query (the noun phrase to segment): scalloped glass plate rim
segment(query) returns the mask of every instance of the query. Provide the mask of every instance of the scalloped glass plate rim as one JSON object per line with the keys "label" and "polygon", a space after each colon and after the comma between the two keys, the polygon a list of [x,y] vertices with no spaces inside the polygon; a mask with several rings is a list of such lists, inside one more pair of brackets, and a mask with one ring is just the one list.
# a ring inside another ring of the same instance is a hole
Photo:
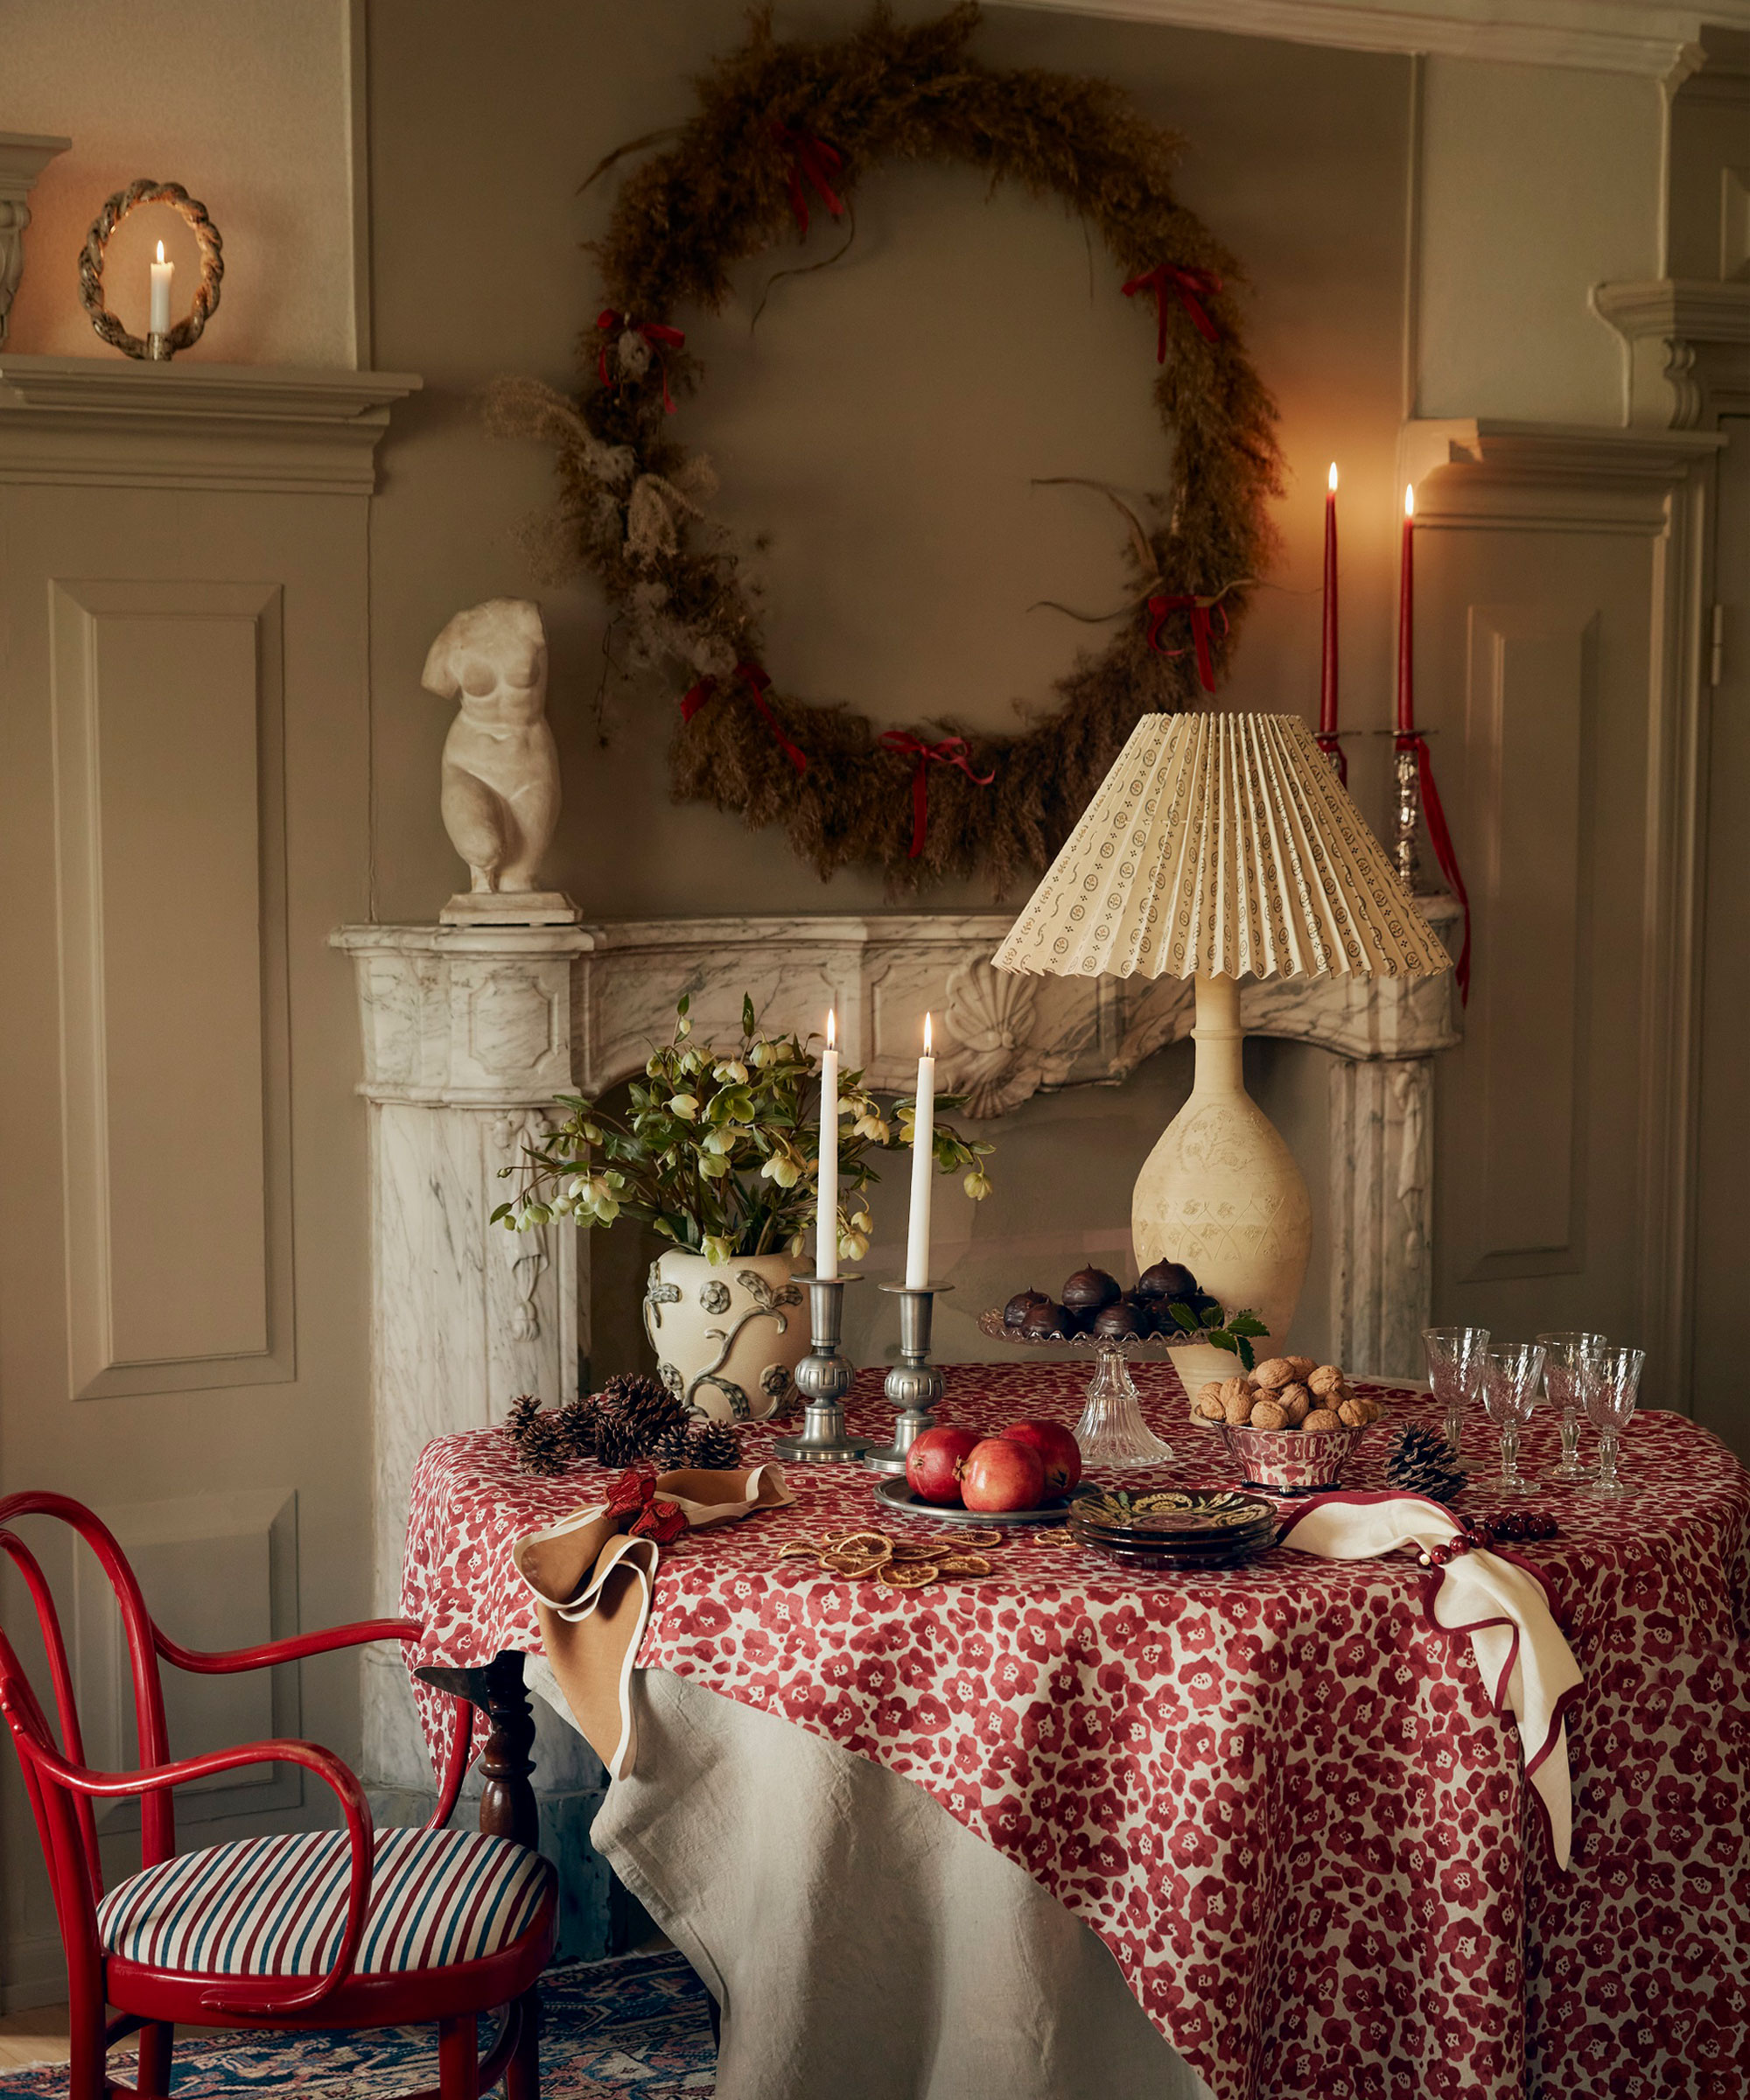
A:
{"label": "scalloped glass plate rim", "polygon": [[1068,1497],[1060,1498],[1027,1510],[999,1512],[972,1511],[961,1505],[931,1503],[918,1498],[902,1476],[892,1476],[882,1480],[874,1489],[875,1499],[902,1515],[957,1524],[1008,1526],[1060,1524],[1068,1519],[1070,1505]]}

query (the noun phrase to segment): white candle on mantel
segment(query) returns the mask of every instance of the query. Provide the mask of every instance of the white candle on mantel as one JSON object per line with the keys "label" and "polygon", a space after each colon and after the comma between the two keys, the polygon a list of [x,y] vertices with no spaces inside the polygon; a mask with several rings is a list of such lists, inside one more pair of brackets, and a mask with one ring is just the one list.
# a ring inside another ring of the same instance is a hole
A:
{"label": "white candle on mantel", "polygon": [[931,1017],[928,1012],[924,1019],[923,1054],[919,1060],[916,1110],[914,1128],[914,1158],[906,1278],[907,1289],[921,1289],[928,1284],[929,1272],[935,1060],[931,1054],[932,1033]]}
{"label": "white candle on mantel", "polygon": [[817,1189],[816,1276],[830,1279],[837,1277],[838,1096],[839,1056],[836,1045],[836,1010],[830,1010],[821,1071]]}
{"label": "white candle on mantel", "polygon": [[171,327],[171,297],[175,265],[164,259],[164,242],[160,240],[157,244],[157,259],[150,266],[150,289],[149,334],[167,334]]}

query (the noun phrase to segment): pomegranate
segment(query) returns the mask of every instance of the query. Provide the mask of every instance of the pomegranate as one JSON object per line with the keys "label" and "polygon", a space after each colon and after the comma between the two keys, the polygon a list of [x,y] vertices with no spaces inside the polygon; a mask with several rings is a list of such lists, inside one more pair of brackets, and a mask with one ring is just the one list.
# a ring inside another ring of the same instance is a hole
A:
{"label": "pomegranate", "polygon": [[1082,1474],[1082,1455],[1075,1438],[1067,1427],[1054,1421],[1030,1419],[1015,1424],[999,1432],[1001,1437],[1029,1446],[1038,1452],[1043,1467],[1045,1496],[1053,1498],[1066,1494],[1079,1483]]}
{"label": "pomegranate", "polygon": [[939,1425],[918,1435],[907,1452],[906,1476],[913,1493],[924,1502],[940,1505],[958,1504],[962,1500],[962,1474],[970,1455],[981,1440],[977,1433],[963,1428]]}
{"label": "pomegranate", "polygon": [[979,1440],[965,1460],[959,1484],[965,1508],[979,1513],[998,1513],[1034,1508],[1045,1498],[1045,1466],[1038,1452],[1029,1445],[1004,1436]]}

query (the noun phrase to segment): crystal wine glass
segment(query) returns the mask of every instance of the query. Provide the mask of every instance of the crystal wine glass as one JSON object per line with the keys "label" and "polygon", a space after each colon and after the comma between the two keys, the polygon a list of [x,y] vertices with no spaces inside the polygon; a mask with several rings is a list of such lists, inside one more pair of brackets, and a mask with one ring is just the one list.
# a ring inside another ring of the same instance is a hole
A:
{"label": "crystal wine glass", "polygon": [[1501,1473],[1494,1486],[1500,1494],[1520,1494],[1536,1492],[1535,1483],[1525,1479],[1516,1469],[1520,1430],[1530,1418],[1536,1404],[1546,1351],[1541,1344],[1529,1343],[1493,1346],[1486,1353],[1482,1394],[1486,1414],[1500,1429]]}
{"label": "crystal wine glass", "polygon": [[1550,1403],[1561,1409],[1561,1460],[1544,1476],[1550,1480],[1571,1483],[1588,1482],[1597,1478],[1597,1467],[1580,1462],[1578,1452],[1582,1412],[1585,1404],[1587,1366],[1606,1346],[1606,1336],[1579,1330],[1541,1334],[1535,1338],[1545,1348],[1544,1390]]}
{"label": "crystal wine glass", "polygon": [[1477,1327],[1451,1326],[1424,1329],[1423,1338],[1429,1379],[1435,1396],[1445,1407],[1444,1439],[1455,1457],[1460,1452],[1465,1402],[1475,1398],[1480,1390],[1485,1354],[1491,1340],[1488,1330]]}
{"label": "crystal wine glass", "polygon": [[1591,1360],[1585,1402],[1587,1414],[1600,1435],[1598,1479],[1589,1490],[1592,1494],[1614,1497],[1634,1492],[1618,1478],[1617,1468],[1620,1438],[1636,1405],[1639,1379],[1644,1364],[1644,1352],[1630,1348],[1606,1348]]}

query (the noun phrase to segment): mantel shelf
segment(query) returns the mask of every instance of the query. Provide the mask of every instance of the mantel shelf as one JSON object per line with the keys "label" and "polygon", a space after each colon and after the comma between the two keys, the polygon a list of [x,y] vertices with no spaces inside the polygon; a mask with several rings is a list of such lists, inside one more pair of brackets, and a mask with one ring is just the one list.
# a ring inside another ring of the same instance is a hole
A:
{"label": "mantel shelf", "polygon": [[120,356],[79,358],[0,353],[0,482],[145,485],[369,494],[374,484],[374,454],[395,403],[421,388],[418,375],[322,368],[240,366],[196,360],[154,364]]}

